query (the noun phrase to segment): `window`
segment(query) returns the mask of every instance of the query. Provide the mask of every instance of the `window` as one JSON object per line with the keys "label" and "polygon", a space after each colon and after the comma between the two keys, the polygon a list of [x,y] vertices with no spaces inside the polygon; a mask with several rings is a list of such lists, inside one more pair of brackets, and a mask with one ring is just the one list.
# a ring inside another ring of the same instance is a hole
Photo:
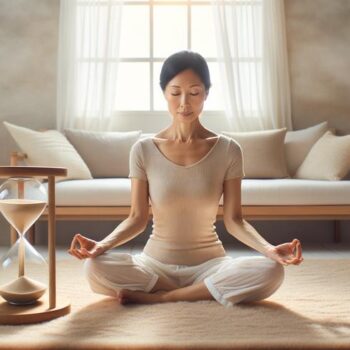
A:
{"label": "window", "polygon": [[[124,0],[121,19],[121,33],[119,51],[114,48],[110,52],[118,52],[118,56],[111,54],[106,58],[111,62],[115,62],[117,68],[117,83],[115,105],[115,111],[134,112],[143,115],[149,113],[153,114],[162,113],[168,109],[159,84],[159,78],[162,62],[171,54],[179,50],[188,49],[198,52],[205,57],[208,63],[211,76],[212,87],[205,103],[205,114],[212,115],[223,114],[224,108],[223,94],[219,74],[219,66],[217,62],[217,51],[215,39],[215,31],[210,0]],[[240,93],[240,107],[250,115],[254,115],[259,108],[261,92],[261,82],[262,78],[261,67],[261,0],[235,0],[236,12],[232,12],[238,18],[236,35],[241,39],[236,42],[234,37],[227,38],[230,43],[232,60],[239,64],[234,65],[234,75],[241,78],[234,80],[235,89]],[[99,82],[103,79],[100,67],[104,61],[101,54],[106,41],[106,32],[103,27],[96,33],[92,30],[81,34],[88,36],[97,36],[97,48],[79,48],[79,84],[85,87],[87,70],[86,66],[90,63],[95,63],[93,73],[89,70],[91,85],[91,89],[96,91],[92,94],[96,100],[102,97],[98,90]],[[107,5],[107,1],[101,0],[98,3],[99,21],[107,21]],[[96,11],[96,2],[78,1],[78,11]],[[93,15],[84,16],[85,21],[96,20]],[[92,101],[85,99],[80,105],[93,103]],[[79,32],[79,15],[78,17],[78,34]],[[95,75],[92,80],[91,74]]]}
{"label": "window", "polygon": [[159,77],[162,63],[168,56],[177,51],[188,49],[198,52],[206,58],[211,74],[212,86],[205,105],[205,110],[223,110],[223,103],[221,99],[220,84],[218,84],[218,69],[216,61],[216,48],[211,16],[211,6],[210,1],[171,1],[167,0],[149,1],[140,1],[130,0],[124,2],[122,21],[120,56],[121,60],[119,68],[120,75],[118,80],[116,110],[165,111],[167,107],[159,83]]}
{"label": "window", "polygon": [[[122,16],[117,85],[115,107],[117,111],[163,112],[168,109],[159,84],[159,77],[162,63],[168,56],[177,51],[188,49],[198,52],[205,57],[208,63],[211,76],[212,87],[205,103],[205,111],[222,111],[224,108],[220,89],[218,65],[216,61],[216,48],[210,1],[181,0],[152,0],[146,1],[124,0]],[[96,61],[96,81],[99,79],[98,69],[99,53],[103,49],[98,47],[94,51],[89,48],[89,52],[97,52],[94,56],[82,54],[80,66],[81,70],[80,84],[84,84],[84,63]],[[86,11],[88,7],[94,7],[87,1],[80,1],[79,5],[80,9]],[[104,33],[102,29],[99,33],[88,32],[84,35],[98,35],[102,37],[97,42],[104,42]],[[103,15],[104,7],[100,8],[100,20],[107,16],[107,11]],[[107,57],[112,61],[116,61],[116,57]],[[95,97],[99,98],[97,90]],[[103,0],[98,3],[103,4]]]}

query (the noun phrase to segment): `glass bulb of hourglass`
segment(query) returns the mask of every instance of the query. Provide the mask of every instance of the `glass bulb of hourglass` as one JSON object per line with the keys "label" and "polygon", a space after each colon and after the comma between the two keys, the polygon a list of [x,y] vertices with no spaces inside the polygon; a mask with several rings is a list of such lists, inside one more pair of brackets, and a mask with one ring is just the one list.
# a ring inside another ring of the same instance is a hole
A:
{"label": "glass bulb of hourglass", "polygon": [[44,210],[46,206],[46,202],[38,200],[26,199],[4,199],[0,201],[0,210],[3,214],[6,219],[12,227],[14,227],[20,236],[25,234],[25,233],[36,221],[40,216]]}
{"label": "glass bulb of hourglass", "polygon": [[13,304],[31,304],[41,297],[45,292],[47,288],[46,284],[39,281],[39,275],[45,273],[47,264],[40,254],[36,251],[26,239],[25,236],[26,231],[34,224],[43,212],[47,204],[46,190],[37,180],[30,178],[11,178],[0,187],[0,210],[8,222],[19,234],[19,238],[9,251],[0,261],[0,274],[7,275],[7,283],[2,283],[2,279],[0,279],[0,294],[4,299]]}

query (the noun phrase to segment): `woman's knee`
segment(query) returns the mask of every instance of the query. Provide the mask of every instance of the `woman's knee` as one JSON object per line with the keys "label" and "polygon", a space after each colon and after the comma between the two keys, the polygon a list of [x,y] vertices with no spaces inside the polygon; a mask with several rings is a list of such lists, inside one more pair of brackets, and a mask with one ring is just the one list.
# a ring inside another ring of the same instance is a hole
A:
{"label": "woman's knee", "polygon": [[108,294],[114,293],[111,291],[123,288],[135,290],[145,290],[154,279],[154,274],[152,274],[134,261],[132,255],[125,253],[111,253],[109,254],[103,254],[93,258],[87,258],[84,262],[84,273],[86,278],[89,283],[92,290],[97,293]]}
{"label": "woman's knee", "polygon": [[92,291],[99,293],[98,292],[98,285],[101,283],[98,283],[98,278],[99,272],[98,263],[96,263],[96,258],[88,258],[84,261],[83,268],[85,277],[89,284]]}
{"label": "woman's knee", "polygon": [[281,285],[284,279],[285,273],[284,266],[280,263],[276,261],[270,259],[271,261],[271,265],[269,273],[270,280],[270,284],[276,285],[278,287]]}
{"label": "woman's knee", "polygon": [[269,285],[279,285],[283,282],[284,278],[284,266],[276,261],[266,257],[258,256],[260,257],[252,258],[242,259],[238,261],[238,268],[243,270],[248,267],[251,267],[252,274],[256,276],[256,280],[258,284]]}
{"label": "woman's knee", "polygon": [[270,259],[271,260],[268,265],[265,276],[265,280],[263,284],[259,286],[258,290],[249,298],[249,297],[244,301],[257,301],[262,300],[267,298],[277,291],[279,287],[280,287],[284,280],[285,273],[283,265],[277,262]]}
{"label": "woman's knee", "polygon": [[119,267],[124,269],[126,265],[130,265],[132,262],[132,256],[127,253],[117,253],[108,251],[98,256],[93,258],[89,258],[85,259],[83,266],[87,276],[92,275],[96,275],[96,274],[100,275],[101,273],[110,271],[111,269],[115,272]]}
{"label": "woman's knee", "polygon": [[84,262],[83,267],[85,276],[88,283],[92,291],[95,293],[106,295],[114,297],[116,296],[116,289],[112,288],[104,276],[103,259],[99,256],[94,258],[87,258]]}
{"label": "woman's knee", "polygon": [[261,282],[261,278],[256,288],[252,289],[250,292],[246,293],[239,298],[236,302],[246,302],[257,301],[265,299],[272,295],[281,285],[284,279],[284,269],[283,265],[274,260],[269,258],[265,258],[269,260],[265,262],[264,270],[261,276],[263,279]]}
{"label": "woman's knee", "polygon": [[101,260],[100,256],[98,256],[94,258],[86,258],[83,264],[83,268],[86,276],[88,277],[94,274],[98,273],[101,268]]}

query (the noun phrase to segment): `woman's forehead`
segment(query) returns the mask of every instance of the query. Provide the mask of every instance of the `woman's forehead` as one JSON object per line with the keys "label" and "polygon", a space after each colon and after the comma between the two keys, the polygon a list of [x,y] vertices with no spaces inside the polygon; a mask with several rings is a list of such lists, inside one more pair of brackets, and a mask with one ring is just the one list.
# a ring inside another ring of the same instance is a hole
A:
{"label": "woman's forehead", "polygon": [[193,70],[189,69],[188,69],[179,73],[170,80],[169,83],[170,86],[180,87],[180,85],[183,86],[188,86],[190,87],[196,85],[200,86],[203,85],[203,84],[200,78]]}
{"label": "woman's forehead", "polygon": [[[197,83],[196,83],[189,85],[189,87],[200,87],[201,85]],[[171,85],[170,86],[170,87],[179,88],[183,87],[178,85],[173,84]],[[187,85],[189,84],[185,84],[183,85]]]}

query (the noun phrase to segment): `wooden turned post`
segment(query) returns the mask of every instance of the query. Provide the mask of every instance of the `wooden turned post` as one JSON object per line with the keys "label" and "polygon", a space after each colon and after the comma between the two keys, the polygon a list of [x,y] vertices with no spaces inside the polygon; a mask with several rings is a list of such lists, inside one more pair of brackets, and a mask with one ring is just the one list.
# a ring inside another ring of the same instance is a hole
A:
{"label": "wooden turned post", "polygon": [[55,219],[55,176],[48,176],[48,206],[49,210],[48,225],[48,238],[49,260],[49,302],[50,308],[56,308],[56,269],[55,262],[56,264],[55,251],[56,234]]}

